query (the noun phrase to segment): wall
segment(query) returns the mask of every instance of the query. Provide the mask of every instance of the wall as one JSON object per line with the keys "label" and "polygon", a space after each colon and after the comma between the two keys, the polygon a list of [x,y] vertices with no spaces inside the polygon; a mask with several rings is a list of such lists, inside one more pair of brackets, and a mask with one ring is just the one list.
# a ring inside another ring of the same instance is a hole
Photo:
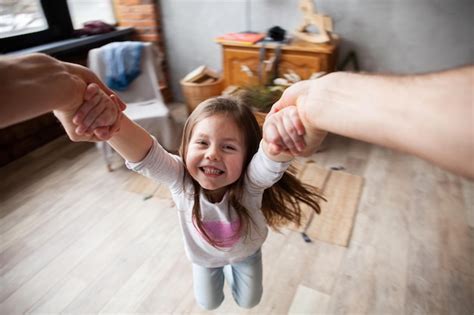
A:
{"label": "wall", "polygon": [[[160,16],[161,12],[160,7],[160,3],[153,0],[114,0],[115,15],[118,26],[129,27],[134,27],[136,31],[132,39],[137,41],[152,42],[158,47],[160,51],[165,51],[164,42],[162,38],[162,21]],[[171,92],[168,86],[169,79],[166,55],[163,55],[162,64],[161,65],[165,80],[160,82],[160,87],[165,101],[170,102],[172,98]]]}
{"label": "wall", "polygon": [[[343,41],[340,54],[341,58],[351,49],[356,50],[362,70],[372,72],[392,72],[405,74],[438,70],[474,62],[472,12],[474,12],[474,1],[468,0],[315,0],[318,11],[331,16],[334,20],[335,32],[341,36]],[[227,32],[243,31],[247,29],[246,14],[246,0],[161,0],[161,14],[173,94],[177,100],[183,100],[178,82],[189,71],[202,64],[221,70],[221,54],[219,45],[213,42],[214,37]],[[251,12],[250,26],[253,31],[265,31],[273,26],[278,25],[290,31],[295,29],[303,19],[298,8],[299,0],[250,0]]]}

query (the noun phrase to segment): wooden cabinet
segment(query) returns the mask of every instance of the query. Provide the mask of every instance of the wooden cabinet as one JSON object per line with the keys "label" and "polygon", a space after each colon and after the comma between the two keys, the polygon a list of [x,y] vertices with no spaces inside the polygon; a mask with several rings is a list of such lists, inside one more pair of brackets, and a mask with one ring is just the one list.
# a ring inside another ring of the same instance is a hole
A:
{"label": "wooden cabinet", "polygon": [[[248,45],[229,43],[222,43],[223,55],[223,70],[225,85],[235,85],[240,86],[260,84],[267,82],[267,78],[270,74],[263,69],[271,66],[276,57],[277,44],[265,44],[264,54],[261,49],[262,44]],[[278,76],[281,76],[291,70],[295,72],[303,79],[309,78],[313,73],[323,71],[329,72],[334,70],[335,66],[337,50],[337,42],[326,44],[313,44],[301,41],[294,41],[289,44],[284,44],[280,46],[280,55],[279,62],[277,62]],[[246,66],[251,72],[245,71]]]}

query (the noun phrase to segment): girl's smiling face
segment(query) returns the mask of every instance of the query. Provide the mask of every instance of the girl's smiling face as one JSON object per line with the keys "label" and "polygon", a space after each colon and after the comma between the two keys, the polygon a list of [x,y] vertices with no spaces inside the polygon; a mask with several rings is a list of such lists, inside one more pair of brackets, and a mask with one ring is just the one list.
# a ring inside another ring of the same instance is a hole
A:
{"label": "girl's smiling face", "polygon": [[[241,131],[233,119],[227,117],[223,114],[217,114],[205,118],[198,122],[194,127],[188,145],[186,157],[186,166],[189,173],[204,189],[212,191],[218,190],[227,186],[238,180],[241,175],[246,151],[243,136]],[[221,197],[225,194],[225,189],[222,189]]]}

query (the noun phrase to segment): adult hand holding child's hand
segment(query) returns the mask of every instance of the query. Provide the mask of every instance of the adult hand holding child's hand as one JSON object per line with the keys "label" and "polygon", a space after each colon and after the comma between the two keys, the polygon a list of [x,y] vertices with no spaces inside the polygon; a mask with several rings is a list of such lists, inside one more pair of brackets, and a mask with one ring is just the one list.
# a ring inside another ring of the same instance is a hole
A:
{"label": "adult hand holding child's hand", "polygon": [[[118,131],[123,110],[127,107],[94,73],[87,68],[79,65],[63,62],[62,63],[52,58],[45,56],[38,56],[51,61],[45,65],[52,69],[51,62],[62,70],[63,76],[56,75],[59,89],[56,93],[55,99],[57,104],[53,106],[55,115],[60,121],[64,127],[69,137],[72,141],[105,141],[111,138],[114,133]],[[83,108],[85,104],[87,107]]]}
{"label": "adult hand holding child's hand", "polygon": [[291,131],[285,135],[282,131],[268,130],[266,139],[264,133],[264,139],[269,143],[272,150],[290,151],[293,156],[308,156],[314,153],[327,135],[326,131],[315,127],[315,117],[317,114],[315,103],[317,103],[317,92],[315,89],[315,80],[310,81],[301,81],[294,84],[285,90],[280,99],[273,105],[271,110],[267,116],[268,119],[285,110],[290,109],[291,111],[286,119],[286,125],[290,125],[287,122],[293,120],[298,134]]}
{"label": "adult hand holding child's hand", "polygon": [[54,113],[64,126],[69,138],[73,141],[88,141],[93,142],[109,140],[119,129],[122,116],[122,111],[126,106],[112,93],[109,97],[97,84],[93,83],[86,87],[83,97],[83,101],[79,108],[63,109],[55,110]]}
{"label": "adult hand holding child's hand", "polygon": [[294,156],[300,155],[306,146],[304,139],[305,129],[299,117],[297,110],[295,106],[284,107],[282,110],[267,115],[263,127],[263,139],[268,145],[268,150],[270,154],[275,155],[282,153]]}
{"label": "adult hand holding child's hand", "polygon": [[122,113],[121,111],[123,107],[121,101],[113,94],[107,95],[102,91],[100,89],[95,83],[88,85],[84,94],[84,102],[74,115],[73,121],[77,126],[75,130],[76,134],[81,135],[93,136],[93,137],[103,141],[110,139],[114,133],[119,130]]}

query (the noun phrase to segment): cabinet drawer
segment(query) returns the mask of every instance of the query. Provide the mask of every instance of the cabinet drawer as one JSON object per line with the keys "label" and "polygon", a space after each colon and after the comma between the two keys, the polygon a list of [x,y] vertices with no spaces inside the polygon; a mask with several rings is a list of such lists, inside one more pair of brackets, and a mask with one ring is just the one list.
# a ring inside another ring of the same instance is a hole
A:
{"label": "cabinet drawer", "polygon": [[[241,86],[258,84],[259,53],[258,50],[250,50],[228,49],[224,49],[224,78],[226,86],[231,85],[236,85]],[[249,68],[253,74],[250,75],[241,70],[243,65]]]}
{"label": "cabinet drawer", "polygon": [[[224,51],[224,78],[226,86],[231,85],[235,85],[242,86],[259,84],[259,78],[260,54],[258,49],[240,49],[226,48]],[[278,76],[281,76],[291,70],[297,73],[302,79],[308,79],[313,73],[323,71],[331,71],[330,66],[330,55],[322,53],[308,53],[300,52],[282,51],[278,68]],[[275,49],[266,49],[265,60],[269,60],[275,53]],[[251,74],[242,70],[243,65],[251,70]],[[262,70],[262,78],[261,82],[266,82],[266,78]]]}
{"label": "cabinet drawer", "polygon": [[330,71],[329,66],[329,60],[328,55],[324,54],[305,55],[287,54],[282,54],[278,69],[279,75],[280,76],[291,71],[295,72],[303,79],[308,79],[313,73],[323,71]]}

